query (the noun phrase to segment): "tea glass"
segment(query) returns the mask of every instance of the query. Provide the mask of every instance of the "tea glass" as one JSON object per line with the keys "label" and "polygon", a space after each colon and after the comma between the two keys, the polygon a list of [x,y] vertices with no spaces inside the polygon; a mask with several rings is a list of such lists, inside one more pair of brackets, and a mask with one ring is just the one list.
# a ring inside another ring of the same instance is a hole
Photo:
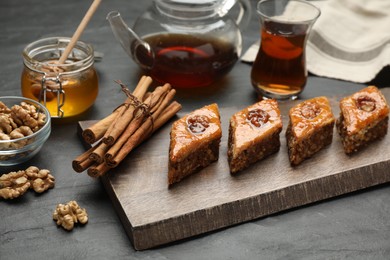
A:
{"label": "tea glass", "polygon": [[253,86],[261,96],[268,98],[283,99],[296,99],[304,89],[307,79],[307,74],[305,53],[306,43],[311,29],[314,23],[320,15],[320,10],[313,5],[305,1],[299,0],[263,0],[258,2],[257,7],[257,12],[260,18],[261,32],[261,41],[259,50],[251,71],[251,81]]}

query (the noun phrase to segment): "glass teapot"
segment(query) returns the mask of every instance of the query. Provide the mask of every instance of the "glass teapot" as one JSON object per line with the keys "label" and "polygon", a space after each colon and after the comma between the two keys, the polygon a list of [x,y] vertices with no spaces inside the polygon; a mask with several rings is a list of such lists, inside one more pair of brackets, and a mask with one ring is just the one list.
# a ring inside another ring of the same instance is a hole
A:
{"label": "glass teapot", "polygon": [[242,45],[241,30],[247,25],[251,14],[249,0],[154,0],[152,6],[141,16],[137,19],[132,29],[126,25],[118,11],[110,12],[107,17],[115,37],[129,56],[143,69],[156,80],[162,83],[169,83],[174,87],[184,88],[208,86],[228,73],[233,67],[241,53]]}

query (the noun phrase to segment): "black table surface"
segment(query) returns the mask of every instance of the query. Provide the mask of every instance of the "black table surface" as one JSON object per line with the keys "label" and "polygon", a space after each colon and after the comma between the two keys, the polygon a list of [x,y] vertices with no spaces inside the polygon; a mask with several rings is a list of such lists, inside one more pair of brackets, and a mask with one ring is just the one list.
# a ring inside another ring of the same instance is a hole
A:
{"label": "black table surface", "polygon": [[[342,258],[363,259],[390,259],[390,186],[386,184],[297,208],[238,225],[145,251],[135,251],[130,242],[101,182],[86,175],[74,173],[70,161],[85,150],[76,132],[78,120],[89,120],[100,119],[107,115],[125,98],[114,81],[119,79],[130,86],[135,86],[142,74],[135,63],[127,56],[113,36],[105,17],[110,10],[119,10],[130,26],[140,14],[151,4],[151,0],[138,1],[112,0],[103,1],[80,39],[93,45],[95,50],[104,53],[103,60],[94,64],[99,74],[100,91],[94,106],[79,118],[53,123],[51,136],[38,155],[25,164],[12,167],[0,167],[0,173],[26,168],[31,165],[51,170],[56,179],[56,187],[40,195],[29,192],[19,199],[8,201],[0,200],[0,259],[204,259],[338,259]],[[29,43],[41,38],[53,36],[71,36],[92,1],[68,0],[1,0],[0,5],[1,36],[0,41],[0,95],[20,95],[20,75],[23,67],[21,51]],[[212,86],[195,90],[179,90],[176,98],[188,111],[215,101],[221,106],[235,105],[244,107],[256,101],[257,97],[250,83],[250,65],[238,62],[228,76]],[[310,75],[306,88],[301,97],[303,99],[320,95],[333,96],[344,96],[360,89],[366,85],[318,77]],[[52,213],[58,203],[65,203],[74,199],[89,212],[89,222],[84,226],[77,226],[70,233],[58,227],[52,219]],[[243,51],[259,38],[257,16],[253,14],[250,24],[243,33]],[[388,70],[384,70],[373,83],[381,87],[390,87]]]}

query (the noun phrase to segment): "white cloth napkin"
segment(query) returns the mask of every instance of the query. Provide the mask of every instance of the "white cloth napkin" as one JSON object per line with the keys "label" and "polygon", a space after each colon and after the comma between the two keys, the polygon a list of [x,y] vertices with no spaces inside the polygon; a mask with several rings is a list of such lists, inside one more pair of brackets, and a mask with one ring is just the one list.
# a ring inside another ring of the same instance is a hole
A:
{"label": "white cloth napkin", "polygon": [[[390,0],[330,0],[326,1],[309,1],[321,8],[321,15],[314,25],[308,40],[306,50],[308,71],[316,75],[321,76],[355,82],[362,83],[368,82],[375,78],[382,68],[390,64]],[[247,52],[240,58],[245,62],[253,62],[256,56],[259,46],[259,41],[249,48]]]}

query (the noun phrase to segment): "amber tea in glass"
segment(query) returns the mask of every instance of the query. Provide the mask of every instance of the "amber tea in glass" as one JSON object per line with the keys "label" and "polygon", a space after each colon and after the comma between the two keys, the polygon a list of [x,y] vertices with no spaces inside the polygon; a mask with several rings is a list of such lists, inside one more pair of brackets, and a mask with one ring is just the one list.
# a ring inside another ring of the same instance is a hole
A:
{"label": "amber tea in glass", "polygon": [[307,78],[307,74],[305,52],[306,41],[308,37],[311,27],[320,14],[320,11],[314,6],[304,1],[296,0],[266,0],[258,2],[257,11],[260,17],[261,29],[261,42],[259,50],[251,71],[251,78],[252,84],[261,96],[279,99],[295,99],[303,90],[305,86]]}

